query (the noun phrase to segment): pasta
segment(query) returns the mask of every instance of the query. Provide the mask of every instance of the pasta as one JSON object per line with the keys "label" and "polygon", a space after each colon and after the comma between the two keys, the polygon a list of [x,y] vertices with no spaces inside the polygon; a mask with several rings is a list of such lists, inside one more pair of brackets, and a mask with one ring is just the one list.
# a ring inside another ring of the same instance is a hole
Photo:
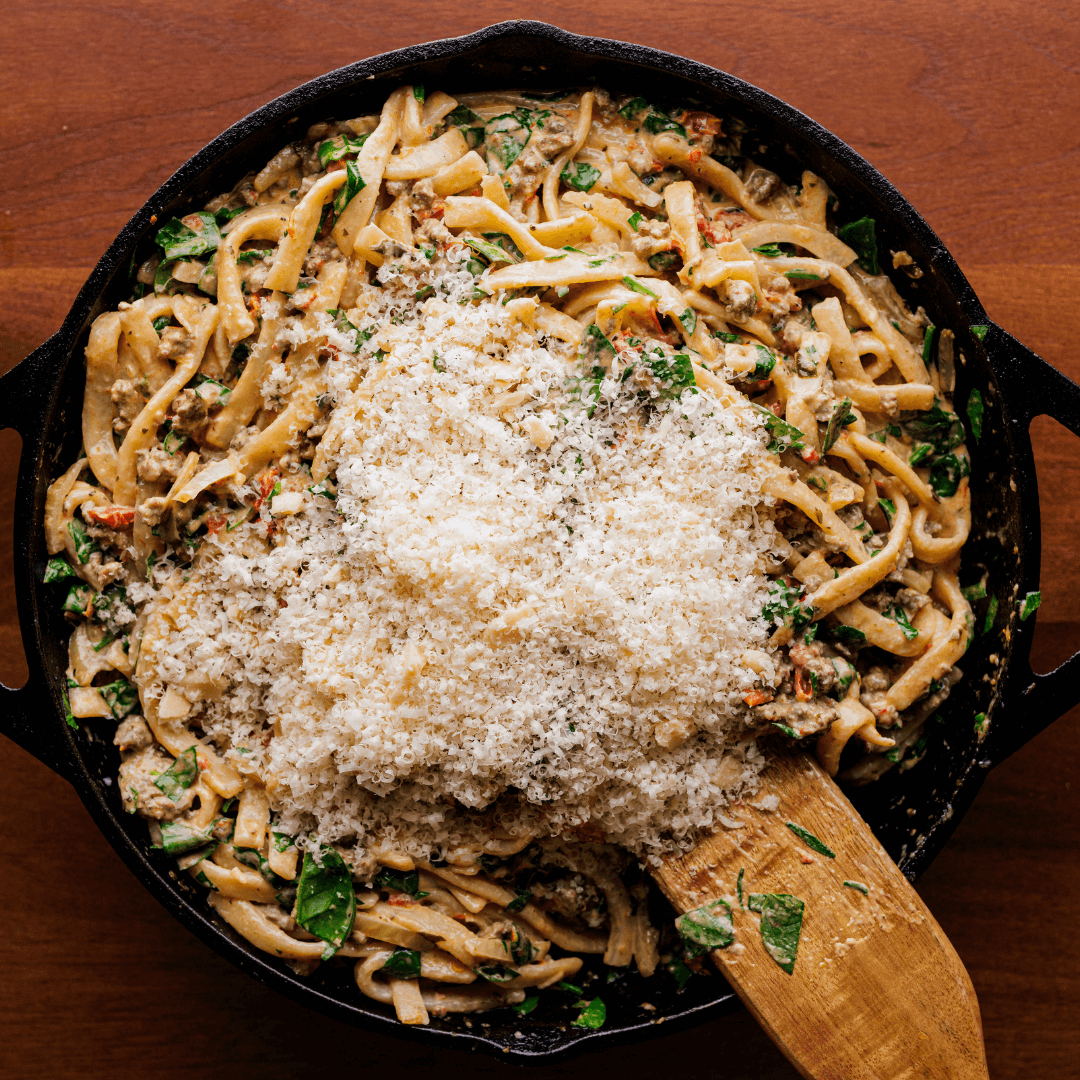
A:
{"label": "pasta", "polygon": [[971,523],[965,431],[951,404],[951,364],[935,362],[936,327],[908,311],[879,266],[872,221],[836,226],[837,200],[810,171],[792,188],[743,153],[737,126],[703,111],[667,110],[597,89],[561,95],[431,93],[397,88],[377,115],[320,124],[202,210],[164,224],[127,302],[95,321],[87,344],[82,456],[51,485],[46,504],[47,580],[63,582],[70,619],[69,722],[114,718],[124,807],[147,818],[154,843],[206,890],[219,916],[256,947],[305,972],[338,956],[353,964],[357,988],[414,1025],[448,1013],[536,1005],[532,992],[575,979],[589,955],[648,976],[679,951],[673,932],[653,925],[643,866],[729,818],[755,789],[763,735],[811,740],[830,774],[862,753],[881,771],[913,750],[917,729],[951,688],[974,629],[958,566]]}

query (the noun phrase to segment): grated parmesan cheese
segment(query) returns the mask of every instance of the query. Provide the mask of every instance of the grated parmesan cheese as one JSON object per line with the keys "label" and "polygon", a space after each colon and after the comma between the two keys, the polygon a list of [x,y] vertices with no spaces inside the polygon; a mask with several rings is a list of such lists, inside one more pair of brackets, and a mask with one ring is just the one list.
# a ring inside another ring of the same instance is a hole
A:
{"label": "grated parmesan cheese", "polygon": [[[249,747],[286,831],[358,849],[391,845],[419,857],[496,832],[554,834],[587,823],[644,856],[691,843],[694,831],[723,820],[729,802],[753,791],[763,760],[749,732],[742,695],[775,670],[759,612],[768,592],[764,561],[780,543],[759,488],[767,457],[761,427],[745,401],[723,406],[709,393],[692,390],[647,417],[620,404],[618,379],[611,373],[596,386],[595,411],[585,407],[570,353],[493,299],[470,305],[475,280],[465,269],[439,273],[415,257],[406,269],[387,261],[347,315],[354,326],[378,331],[359,353],[357,335],[320,316],[309,333],[329,343],[329,417],[323,444],[336,471],[337,501],[294,496],[310,478],[291,475],[270,512],[281,513],[270,550],[259,518],[207,541],[198,557],[161,661],[161,678],[176,685],[193,674],[225,690],[196,704],[197,722],[220,747]],[[289,332],[298,344],[305,334],[297,320]],[[426,283],[436,294],[415,300]]]}

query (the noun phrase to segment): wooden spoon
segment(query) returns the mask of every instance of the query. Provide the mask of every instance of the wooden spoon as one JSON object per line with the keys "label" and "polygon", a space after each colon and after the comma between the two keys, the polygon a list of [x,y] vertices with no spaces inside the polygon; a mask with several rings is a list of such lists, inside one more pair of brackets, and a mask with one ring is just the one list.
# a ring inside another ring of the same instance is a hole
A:
{"label": "wooden spoon", "polygon": [[[769,762],[758,797],[776,795],[780,801],[775,813],[739,806],[737,814],[745,826],[710,836],[684,857],[670,857],[653,875],[680,914],[722,897],[731,904],[736,943],[709,954],[766,1032],[803,1076],[813,1080],[903,1080],[918,1078],[984,1080],[988,1077],[978,1003],[967,971],[935,919],[846,797],[815,761],[802,753],[779,753]],[[784,971],[764,947],[758,915],[739,906],[736,880],[744,870],[743,894],[793,894],[806,904],[793,974]],[[786,826],[789,821],[803,828],[835,852],[835,859],[819,853]],[[849,880],[868,887],[867,894],[843,882]]]}

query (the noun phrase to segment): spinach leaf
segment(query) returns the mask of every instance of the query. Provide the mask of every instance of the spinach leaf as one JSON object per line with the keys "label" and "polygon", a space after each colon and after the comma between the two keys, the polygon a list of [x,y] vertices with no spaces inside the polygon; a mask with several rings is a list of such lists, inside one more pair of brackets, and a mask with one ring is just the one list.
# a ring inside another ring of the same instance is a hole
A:
{"label": "spinach leaf", "polygon": [[913,467],[920,464],[933,455],[933,446],[927,443],[916,443],[910,452],[908,463]]}
{"label": "spinach leaf", "polygon": [[961,589],[962,594],[969,603],[972,603],[987,596],[985,581],[981,581],[973,585],[965,587]]}
{"label": "spinach leaf", "polygon": [[639,226],[644,216],[639,212],[634,212],[628,219],[629,226],[636,232],[639,230]]}
{"label": "spinach leaf", "polygon": [[[716,332],[712,335],[717,339],[726,343],[739,344],[743,343],[740,335],[736,333],[720,332]],[[758,348],[765,348],[763,345]]]}
{"label": "spinach leaf", "polygon": [[195,746],[191,746],[180,754],[166,771],[154,779],[153,783],[174,803],[180,802],[184,792],[196,781],[199,770]]}
{"label": "spinach leaf", "polygon": [[[765,378],[770,375],[776,364],[776,357],[768,347],[761,345],[756,345],[755,347],[758,358],[754,368],[746,377],[758,380]],[[736,337],[738,343],[737,335],[724,335]]]}
{"label": "spinach leaf", "polygon": [[569,187],[578,191],[589,191],[600,178],[601,172],[590,164],[582,162],[571,162],[565,166],[559,178]]}
{"label": "spinach leaf", "polygon": [[650,257],[649,256],[648,263],[653,269],[661,272],[670,269],[679,259],[678,253],[672,250],[658,252]]}
{"label": "spinach leaf", "polygon": [[802,604],[802,588],[787,585],[781,578],[769,582],[769,597],[762,608],[761,616],[771,623],[787,625],[796,631],[813,622],[814,612],[812,605]]}
{"label": "spinach leaf", "polygon": [[421,956],[420,951],[399,947],[387,958],[381,969],[396,977],[408,979],[419,978],[421,971]]}
{"label": "spinach leaf", "polygon": [[870,887],[860,882],[849,880],[845,880],[842,884],[846,887],[853,889],[862,893],[868,895]]}
{"label": "spinach leaf", "polygon": [[826,280],[819,275],[803,269],[795,269],[784,271],[784,275],[788,280],[795,281],[819,281]]}
{"label": "spinach leaf", "polygon": [[159,338],[164,329],[170,325],[171,321],[171,317],[166,315],[167,316],[160,316],[152,321],[152,325],[159,336]]}
{"label": "spinach leaf", "polygon": [[509,168],[521,153],[531,137],[534,114],[532,110],[520,108],[510,113],[501,114],[489,120],[485,126],[485,136],[492,153],[505,169]]}
{"label": "spinach leaf", "polygon": [[362,135],[355,139],[342,135],[324,141],[319,145],[318,154],[324,170],[332,163],[341,159],[349,154],[358,153],[368,138],[370,133]]}
{"label": "spinach leaf", "polygon": [[939,497],[949,497],[956,494],[961,480],[970,475],[970,462],[966,455],[962,458],[950,453],[936,459],[931,466],[929,482],[931,487]]}
{"label": "spinach leaf", "polygon": [[931,409],[906,422],[903,426],[913,438],[930,444],[937,455],[946,454],[964,441],[965,435],[962,423],[956,414],[944,410],[936,398]]}
{"label": "spinach leaf", "polygon": [[535,994],[527,996],[522,1002],[511,1005],[513,1010],[521,1016],[527,1015],[533,1011],[539,1003],[539,996]]}
{"label": "spinach leaf", "polygon": [[72,584],[61,610],[80,615],[85,615],[90,604],[96,594],[90,586],[82,583]]}
{"label": "spinach leaf", "polygon": [[76,572],[70,564],[65,558],[57,556],[48,561],[43,578],[44,583],[49,583],[61,580],[70,577],[77,577]]}
{"label": "spinach leaf", "polygon": [[601,998],[595,998],[585,1004],[584,1009],[576,1019],[572,1022],[572,1026],[595,1030],[602,1028],[606,1020],[606,1007]]}
{"label": "spinach leaf", "polygon": [[187,259],[211,253],[217,249],[221,242],[221,236],[214,213],[199,212],[187,216],[188,221],[198,220],[198,227],[191,227],[175,217],[166,223],[155,235],[155,241],[162,250],[166,260]]}
{"label": "spinach leaf", "polygon": [[725,948],[733,943],[735,936],[730,904],[722,898],[709,902],[678,917],[675,921],[675,927],[683,940],[686,950],[686,955],[691,958],[701,955],[713,948]]}
{"label": "spinach leaf", "polygon": [[421,84],[416,84],[413,88],[413,96],[418,102],[423,103],[426,98],[426,94],[425,87]]}
{"label": "spinach leaf", "polygon": [[878,248],[875,229],[875,219],[868,217],[864,217],[837,228],[837,237],[855,250],[863,267],[871,274],[876,275],[880,273],[878,258]]}
{"label": "spinach leaf", "polygon": [[697,325],[697,314],[693,309],[689,307],[678,316],[678,319],[685,331],[687,335],[693,335]]}
{"label": "spinach leaf", "polygon": [[510,939],[503,941],[504,947],[512,962],[516,965],[524,965],[530,963],[534,956],[534,947],[531,939],[514,925]]}
{"label": "spinach leaf", "polygon": [[322,863],[317,862],[311,850],[306,849],[298,889],[295,915],[297,923],[335,949],[340,948],[351,932],[355,916],[356,904],[349,868],[339,854],[331,846],[323,845],[321,851]]}
{"label": "spinach leaf", "polygon": [[737,880],[737,894],[740,907],[741,908],[745,909],[743,890],[743,886],[745,873],[745,868],[740,868]]}
{"label": "spinach leaf", "polygon": [[73,518],[68,524],[68,531],[74,543],[76,557],[81,565],[85,565],[88,561],[91,554],[100,550],[99,544],[88,536],[85,526],[79,521]]}
{"label": "spinach leaf", "polygon": [[220,228],[249,208],[245,206],[232,208],[221,208],[214,212],[214,217],[216,222]]}
{"label": "spinach leaf", "polygon": [[460,105],[447,116],[446,120],[449,125],[458,127],[462,132],[470,149],[475,149],[483,143],[485,138],[485,128],[483,119],[466,106]]}
{"label": "spinach leaf", "polygon": [[632,291],[655,299],[659,299],[659,295],[632,277],[625,275],[622,279],[622,284]]}
{"label": "spinach leaf", "polygon": [[912,625],[906,612],[900,604],[892,604],[884,613],[886,617],[891,619],[899,625],[906,640],[914,640],[918,635],[918,630]]}
{"label": "spinach leaf", "polygon": [[981,393],[978,389],[973,389],[969,396],[966,407],[966,411],[973,436],[978,444],[981,437],[984,414],[984,405]]}
{"label": "spinach leaf", "polygon": [[853,424],[857,419],[851,408],[851,398],[845,398],[835,405],[831,416],[828,422],[822,446],[822,454],[826,453],[837,441],[843,427]]}
{"label": "spinach leaf", "polygon": [[496,984],[509,982],[518,977],[518,972],[512,968],[498,964],[478,966],[475,970],[486,980]]}
{"label": "spinach leaf", "polygon": [[789,821],[785,826],[808,845],[813,850],[830,858],[835,858],[835,853],[823,842],[803,827]]}
{"label": "spinach leaf", "polygon": [[1025,621],[1038,609],[1041,604],[1041,591],[1035,591],[1033,592],[1028,592],[1019,604],[1019,616],[1021,621]]}
{"label": "spinach leaf", "polygon": [[789,737],[795,739],[800,739],[802,736],[792,728],[790,726],[777,722],[773,722],[773,726],[776,727]]}
{"label": "spinach leaf", "polygon": [[519,893],[506,905],[508,910],[514,912],[521,912],[527,904],[531,897],[531,891],[526,891]]}
{"label": "spinach leaf", "polygon": [[634,98],[619,110],[619,114],[626,120],[631,121],[641,112],[646,110],[650,107],[645,98],[639,96]]}
{"label": "spinach leaf", "polygon": [[666,400],[680,397],[683,390],[697,386],[689,354],[679,353],[668,358],[658,350],[656,352],[645,357],[654,377],[670,385],[661,395],[661,399]]}
{"label": "spinach leaf", "polygon": [[166,854],[172,856],[180,855],[207,845],[212,839],[208,833],[194,829],[180,822],[163,822],[160,827],[161,835],[161,847]]}
{"label": "spinach leaf", "polygon": [[924,364],[929,364],[932,356],[934,339],[937,328],[934,324],[928,324],[924,331],[924,335],[922,351],[922,357]]}
{"label": "spinach leaf", "polygon": [[978,340],[983,341],[989,328],[989,325],[974,325],[970,327],[971,332]]}
{"label": "spinach leaf", "polygon": [[765,948],[782,969],[791,974],[795,965],[804,912],[804,901],[788,894],[754,894],[751,898],[750,909],[761,913],[760,928]]}
{"label": "spinach leaf", "polygon": [[668,969],[677,983],[679,992],[684,988],[686,984],[694,974],[692,970],[683,960],[676,958],[668,965]]}
{"label": "spinach leaf", "polygon": [[990,632],[995,622],[998,609],[998,596],[992,596],[989,603],[986,614],[982,632],[985,634]]}
{"label": "spinach leaf", "polygon": [[100,687],[100,694],[116,720],[122,719],[135,710],[139,703],[138,693],[134,685],[125,680],[119,680]]}
{"label": "spinach leaf", "polygon": [[767,258],[777,258],[787,256],[789,253],[783,250],[775,244],[765,244],[752,248],[753,252],[760,254]]}
{"label": "spinach leaf", "polygon": [[852,626],[840,623],[833,626],[829,627],[829,631],[833,637],[850,645],[861,645],[866,643],[866,636],[864,632]]}
{"label": "spinach leaf", "polygon": [[513,263],[519,261],[505,249],[501,246],[476,237],[462,236],[459,238],[470,247],[491,262],[498,262]]}
{"label": "spinach leaf", "polygon": [[896,513],[896,506],[892,499],[883,498],[878,500],[878,504],[882,509],[886,517],[887,522],[891,524],[895,517]]}
{"label": "spinach leaf", "polygon": [[274,254],[272,249],[252,249],[240,252],[237,256],[237,263],[245,263],[250,265]]}
{"label": "spinach leaf", "polygon": [[770,409],[765,408],[751,402],[751,407],[762,416],[765,426],[771,437],[766,447],[769,452],[778,454],[790,449],[798,451],[804,449],[804,444],[799,441],[804,437],[804,433],[780,418]]}
{"label": "spinach leaf", "polygon": [[583,988],[564,980],[555,984],[556,988],[579,996],[583,994]]}
{"label": "spinach leaf", "polygon": [[419,889],[419,872],[415,870],[407,872],[400,872],[384,867],[375,878],[375,883],[382,888],[397,890],[415,898],[419,898],[429,894]]}
{"label": "spinach leaf", "polygon": [[354,161],[348,161],[346,165],[346,182],[339,190],[333,202],[334,212],[339,215],[343,212],[356,195],[360,193],[367,185],[362,176],[358,164]]}
{"label": "spinach leaf", "polygon": [[600,329],[597,324],[593,323],[587,328],[585,333],[587,350],[594,355],[598,355],[601,351],[606,351],[614,355],[615,349],[612,343]]}

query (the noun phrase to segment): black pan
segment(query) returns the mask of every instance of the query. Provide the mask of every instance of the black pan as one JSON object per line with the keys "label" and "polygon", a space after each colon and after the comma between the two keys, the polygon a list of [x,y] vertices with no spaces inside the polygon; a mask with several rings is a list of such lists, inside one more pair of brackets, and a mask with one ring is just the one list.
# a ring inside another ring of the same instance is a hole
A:
{"label": "black pan", "polygon": [[[994,633],[979,636],[962,663],[966,676],[940,711],[944,723],[928,725],[928,753],[918,765],[851,792],[857,807],[911,880],[929,865],[970,805],[988,771],[1080,700],[1080,660],[1075,656],[1049,675],[1035,675],[1028,660],[1035,620],[1018,621],[1015,599],[1039,588],[1040,506],[1028,425],[1044,412],[1080,435],[1080,388],[988,320],[970,286],[936,235],[891,184],[848,146],[799,112],[754,86],[707,66],[641,46],[577,36],[538,22],[505,22],[464,37],[429,43],[365,60],[306,83],[241,120],[184,164],[128,223],[94,270],[59,331],[0,381],[0,427],[14,427],[23,438],[14,527],[17,603],[31,676],[23,689],[0,688],[1,731],[72,783],[109,842],[158,900],[196,935],[253,977],[311,1008],[357,1026],[381,1029],[430,1044],[491,1051],[532,1063],[641,1038],[698,1022],[739,1007],[723,978],[693,978],[681,994],[662,971],[646,983],[631,973],[601,991],[609,1009],[606,1027],[595,1033],[567,1026],[575,1011],[547,1001],[525,1021],[507,1009],[479,1017],[435,1019],[423,1030],[397,1025],[389,1010],[361,996],[345,970],[330,965],[304,980],[239,937],[207,908],[204,890],[171,873],[171,862],[150,848],[145,823],[124,813],[114,782],[118,760],[107,725],[65,726],[62,699],[69,629],[49,588],[41,584],[46,558],[42,519],[47,485],[78,454],[85,342],[91,320],[130,295],[130,266],[149,255],[154,224],[201,206],[318,120],[377,112],[390,90],[406,81],[454,92],[513,87],[546,90],[591,83],[660,101],[699,102],[713,113],[740,118],[768,150],[757,157],[790,181],[806,166],[823,177],[841,199],[841,220],[875,217],[883,251],[906,249],[925,273],[918,281],[897,282],[912,307],[922,304],[936,325],[954,328],[965,363],[957,365],[957,403],[978,387],[987,401],[983,435],[972,451],[973,534],[964,550],[964,584],[978,580],[985,567],[1001,608]],[[981,711],[990,718],[987,733],[978,739],[972,719]],[[975,610],[981,628],[988,599]],[[981,340],[971,327],[988,327]],[[639,1008],[647,998],[657,1011]]]}

